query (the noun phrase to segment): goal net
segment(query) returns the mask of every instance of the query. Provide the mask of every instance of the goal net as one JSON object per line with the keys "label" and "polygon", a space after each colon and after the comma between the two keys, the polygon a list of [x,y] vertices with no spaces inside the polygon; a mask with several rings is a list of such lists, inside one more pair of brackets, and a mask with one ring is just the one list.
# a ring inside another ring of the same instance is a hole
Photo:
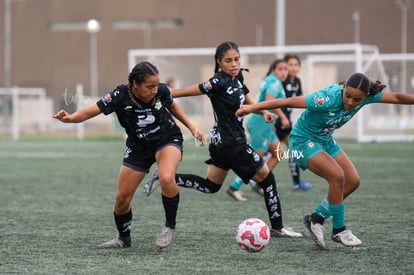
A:
{"label": "goal net", "polygon": [[0,117],[1,121],[0,125],[0,134],[10,136],[15,140],[18,140],[21,134],[44,134],[47,130],[47,125],[50,120],[53,108],[52,109],[53,104],[52,100],[47,98],[45,89],[41,88],[29,88],[12,87],[8,88],[0,88]]}
{"label": "goal net", "polygon": [[[267,72],[269,64],[276,58],[282,58],[286,53],[299,55],[301,62],[301,69],[299,74],[305,94],[316,91],[331,84],[343,81],[351,74],[357,71],[366,73],[373,80],[380,80],[388,86],[385,92],[396,91],[402,91],[401,87],[406,87],[405,92],[413,93],[414,80],[404,76],[414,76],[414,57],[410,55],[399,55],[389,56],[381,55],[376,46],[356,44],[330,44],[328,45],[296,45],[280,47],[240,47],[242,67],[247,68],[251,71],[244,74],[247,85],[251,92],[251,98],[255,98],[261,82]],[[372,104],[363,108],[356,117],[343,127],[334,133],[337,138],[355,139],[359,142],[400,141],[414,141],[414,122],[412,118],[413,110],[412,106],[401,106],[386,104]],[[203,82],[211,77],[214,72],[214,60],[215,48],[177,48],[175,49],[132,49],[128,51],[128,63],[130,71],[135,64],[146,60],[151,62],[159,68],[162,83],[172,76],[176,81],[176,88],[185,87]],[[200,97],[179,98],[178,103],[197,125],[207,132],[213,124],[213,118],[211,106],[208,97]],[[293,112],[294,121],[303,110],[298,109]],[[402,63],[405,70],[401,70]]]}

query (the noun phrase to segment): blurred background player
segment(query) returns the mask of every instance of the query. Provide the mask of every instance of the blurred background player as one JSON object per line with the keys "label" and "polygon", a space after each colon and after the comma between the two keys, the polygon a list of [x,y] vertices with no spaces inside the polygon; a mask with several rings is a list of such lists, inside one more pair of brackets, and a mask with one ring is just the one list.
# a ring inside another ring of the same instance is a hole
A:
{"label": "blurred background player", "polygon": [[125,130],[127,134],[126,144],[123,162],[120,170],[114,209],[114,218],[119,236],[98,246],[102,248],[122,248],[131,246],[131,236],[132,212],[131,203],[135,192],[140,183],[148,172],[153,163],[157,162],[162,193],[162,201],[165,212],[165,223],[161,232],[156,239],[155,244],[160,248],[164,248],[170,245],[176,225],[176,218],[179,202],[179,192],[175,179],[176,170],[182,157],[183,139],[181,131],[174,121],[172,115],[184,124],[197,139],[204,140],[203,133],[199,132],[186,116],[178,104],[174,102],[166,85],[159,83],[159,73],[157,68],[149,62],[141,62],[134,67],[128,77],[128,85],[120,85],[113,91],[107,94],[95,104],[70,114],[62,109],[53,117],[65,123],[80,123],[103,113],[107,115],[115,112],[121,125]]}
{"label": "blurred background player", "polygon": [[[284,59],[287,63],[288,72],[288,76],[285,80],[281,80],[285,91],[286,98],[300,96],[303,94],[302,89],[300,78],[297,75],[300,69],[300,65],[301,65],[299,57],[296,55],[287,54],[289,55],[285,55]],[[280,118],[281,117],[276,118],[275,127],[276,134],[281,142],[288,146],[289,136],[292,129],[292,123],[291,118],[292,108],[285,107],[281,109],[289,121],[289,126],[286,126]],[[300,170],[293,158],[289,154],[289,167],[292,177],[293,181],[292,186],[293,190],[308,190],[312,188],[311,184],[304,182],[300,180]]]}
{"label": "blurred background player", "polygon": [[[267,123],[262,116],[264,115],[252,113],[247,119],[246,126],[250,136],[250,143],[253,149],[262,157],[266,159],[267,166],[272,170],[279,162],[282,148],[273,128],[275,126],[271,123]],[[270,64],[270,65],[267,73],[263,80],[259,89],[259,93],[257,98],[257,102],[261,102],[277,98],[285,98],[285,94],[282,83],[288,76],[288,70],[286,61],[282,59],[277,59]],[[228,188],[226,193],[237,201],[247,201],[240,189],[244,183],[240,177],[236,176],[236,177]],[[281,125],[285,122],[285,127],[290,127],[289,121],[281,109],[274,109],[273,112],[278,115]],[[251,179],[252,190],[262,195],[264,190]]]}

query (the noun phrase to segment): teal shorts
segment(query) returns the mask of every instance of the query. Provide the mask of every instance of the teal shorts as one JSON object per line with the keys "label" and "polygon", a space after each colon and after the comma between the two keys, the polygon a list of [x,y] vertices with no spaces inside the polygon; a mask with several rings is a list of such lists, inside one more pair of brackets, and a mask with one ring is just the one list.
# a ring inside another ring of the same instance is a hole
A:
{"label": "teal shorts", "polygon": [[248,120],[246,124],[246,126],[250,136],[250,143],[253,149],[257,151],[266,152],[267,152],[271,143],[278,141],[278,139],[273,129],[273,125],[269,124],[263,125],[263,123],[252,123],[252,122]]}
{"label": "teal shorts", "polygon": [[317,154],[321,152],[325,152],[333,158],[337,156],[343,151],[341,147],[337,144],[332,136],[327,143],[322,143],[315,141],[311,139],[307,139],[300,137],[291,134],[289,138],[289,156],[292,157],[297,164],[302,170],[306,170],[308,166],[308,161]]}

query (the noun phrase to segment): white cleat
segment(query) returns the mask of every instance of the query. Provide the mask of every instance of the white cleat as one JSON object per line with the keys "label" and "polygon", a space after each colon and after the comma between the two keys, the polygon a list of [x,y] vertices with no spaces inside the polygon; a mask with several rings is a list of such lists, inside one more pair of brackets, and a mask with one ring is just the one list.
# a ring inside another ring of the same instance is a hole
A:
{"label": "white cleat", "polygon": [[143,192],[145,196],[147,196],[151,195],[154,191],[160,184],[158,180],[158,171],[156,168],[153,173],[149,179],[147,181],[144,186],[144,190]]}
{"label": "white cleat", "polygon": [[345,246],[353,247],[361,245],[361,240],[359,239],[354,235],[352,233],[350,230],[345,230],[332,236],[332,240],[339,243],[343,244]]}

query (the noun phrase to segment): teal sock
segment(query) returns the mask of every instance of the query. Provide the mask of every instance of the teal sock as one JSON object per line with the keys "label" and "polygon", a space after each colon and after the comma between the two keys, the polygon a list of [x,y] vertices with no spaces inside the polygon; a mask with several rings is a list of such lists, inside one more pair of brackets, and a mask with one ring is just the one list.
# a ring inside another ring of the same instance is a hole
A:
{"label": "teal sock", "polygon": [[331,215],[329,207],[329,201],[328,203],[327,199],[323,199],[318,205],[315,210],[315,213],[320,216],[324,218],[324,219],[328,219]]}
{"label": "teal sock", "polygon": [[234,190],[239,190],[244,183],[243,182],[240,177],[236,176],[232,183],[231,184],[231,188]]}
{"label": "teal sock", "polygon": [[338,204],[333,204],[329,203],[329,206],[330,212],[332,216],[332,225],[333,229],[335,229],[344,228],[345,226],[345,215],[344,202],[342,202]]}

